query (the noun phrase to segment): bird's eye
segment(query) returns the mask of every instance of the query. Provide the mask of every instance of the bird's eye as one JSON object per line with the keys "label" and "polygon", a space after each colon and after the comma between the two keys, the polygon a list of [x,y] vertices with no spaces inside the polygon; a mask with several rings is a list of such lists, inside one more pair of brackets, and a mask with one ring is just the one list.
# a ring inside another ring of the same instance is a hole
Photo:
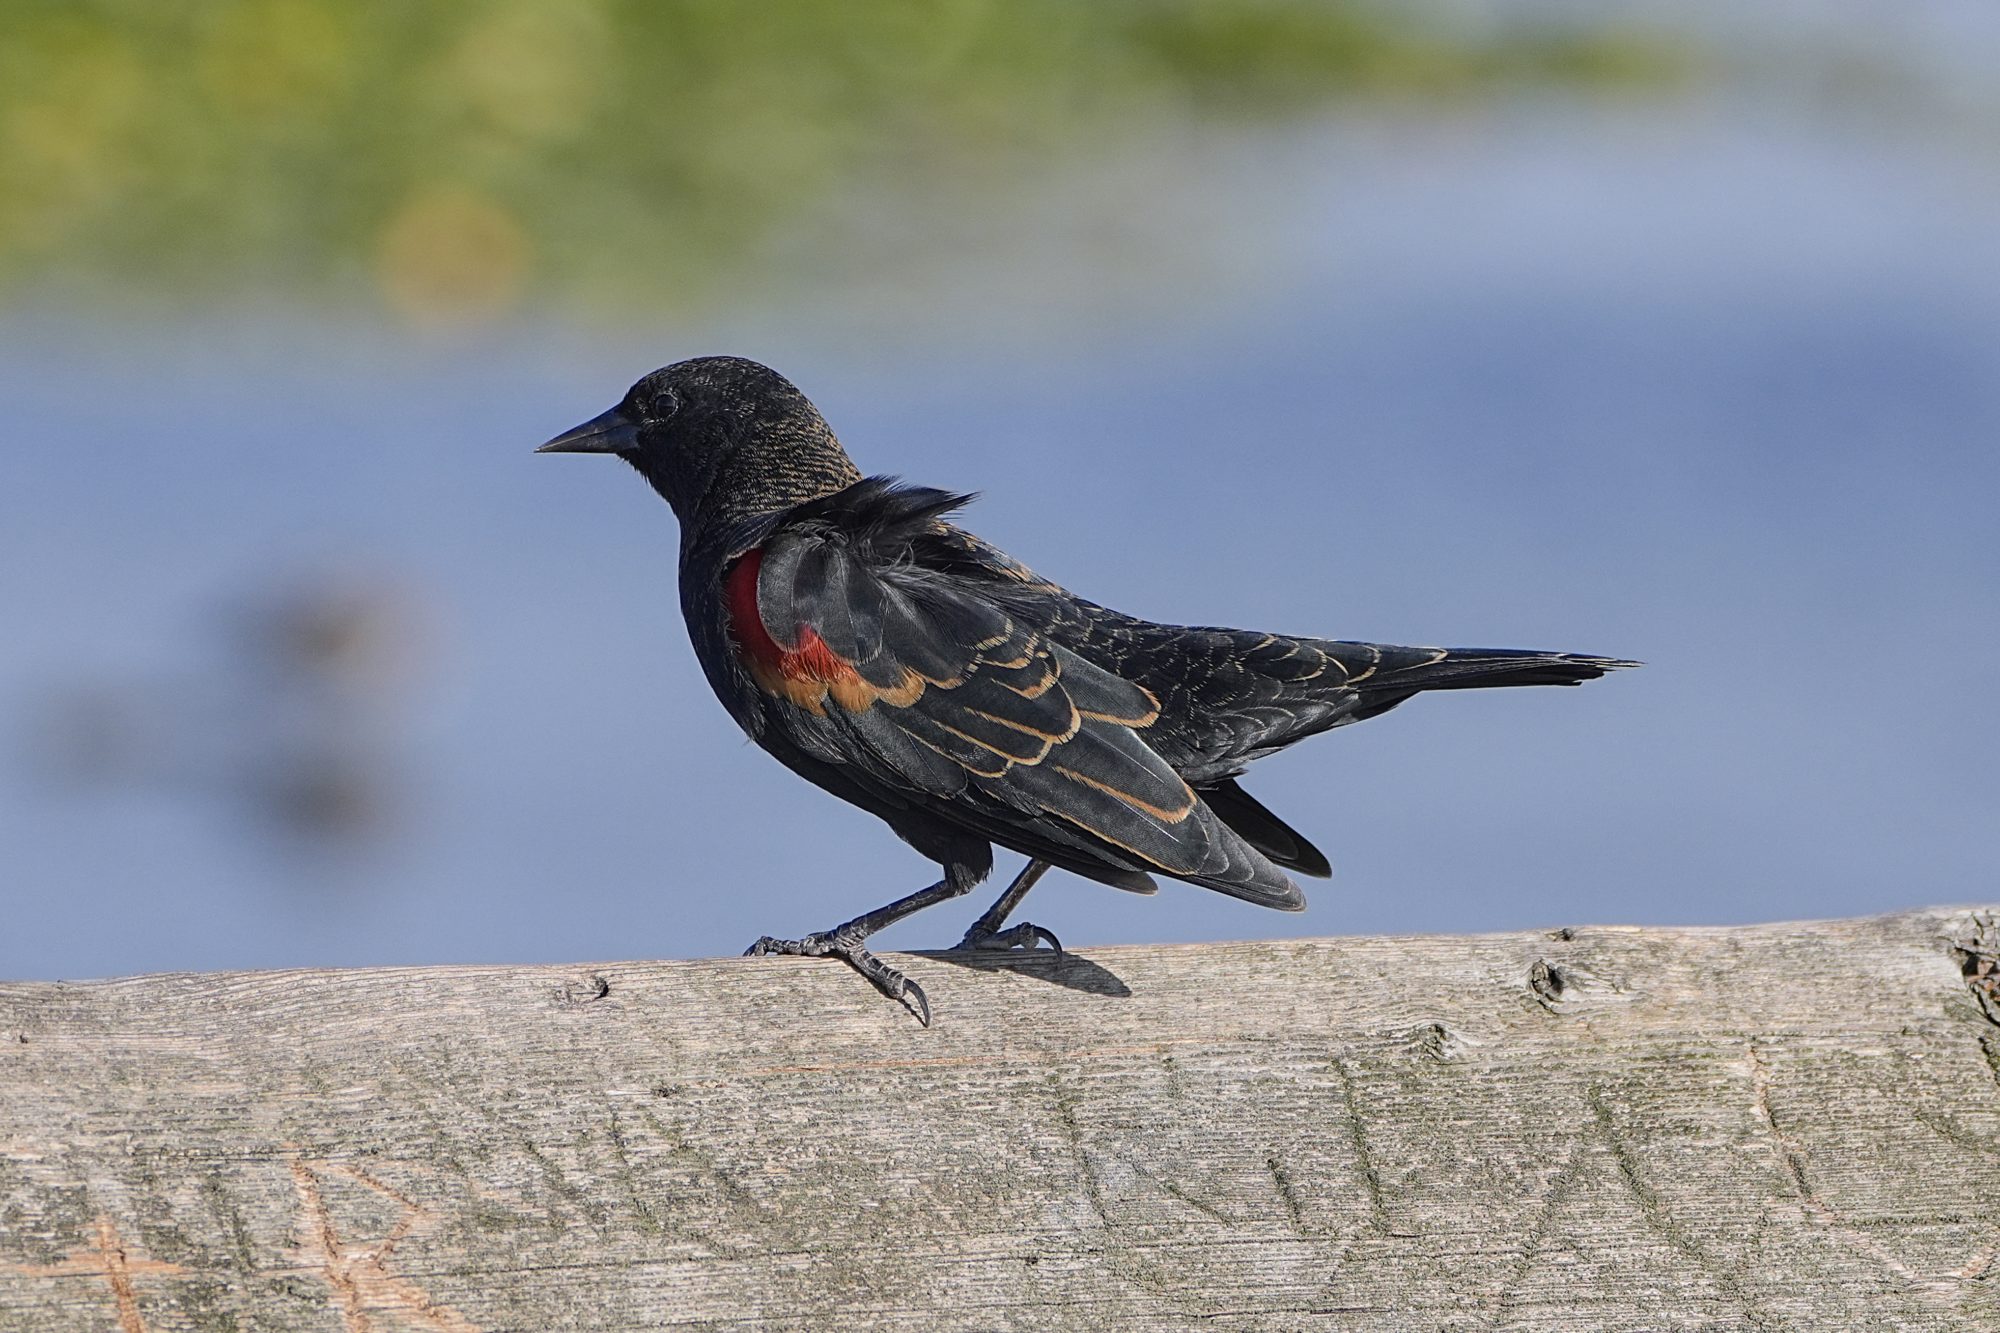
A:
{"label": "bird's eye", "polygon": [[651,399],[649,415],[653,420],[663,420],[672,416],[679,410],[681,403],[679,396],[671,389],[662,389]]}

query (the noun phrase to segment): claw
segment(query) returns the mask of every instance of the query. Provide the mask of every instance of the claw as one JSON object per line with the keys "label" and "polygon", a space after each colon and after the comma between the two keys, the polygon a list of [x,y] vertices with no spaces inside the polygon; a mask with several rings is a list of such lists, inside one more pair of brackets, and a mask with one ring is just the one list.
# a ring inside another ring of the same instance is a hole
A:
{"label": "claw", "polygon": [[1039,943],[1045,943],[1058,956],[1063,954],[1063,945],[1054,933],[1037,925],[1023,922],[1003,930],[984,935],[976,935],[970,932],[953,948],[960,950],[1007,950],[1016,948],[1033,951]]}
{"label": "claw", "polygon": [[866,950],[859,941],[831,932],[819,932],[796,939],[783,939],[767,936],[761,937],[744,953],[746,957],[773,956],[836,957],[845,962],[886,996],[900,1003],[927,1029],[931,1024],[931,1010],[922,988]]}
{"label": "claw", "polygon": [[931,1027],[931,1012],[926,995],[918,984],[906,978],[902,978],[905,992],[896,997],[912,1014],[925,1029]]}
{"label": "claw", "polygon": [[902,1004],[925,1027],[930,1026],[931,1017],[927,999],[920,987],[897,970],[890,967],[858,944],[848,944],[834,951],[886,996]]}

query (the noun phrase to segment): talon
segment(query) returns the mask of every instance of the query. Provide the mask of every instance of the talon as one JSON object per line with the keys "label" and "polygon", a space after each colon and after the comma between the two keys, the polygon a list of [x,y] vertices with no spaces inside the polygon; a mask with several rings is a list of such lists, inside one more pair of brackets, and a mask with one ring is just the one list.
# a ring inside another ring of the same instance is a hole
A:
{"label": "talon", "polygon": [[970,932],[954,948],[960,950],[1003,950],[1019,949],[1033,952],[1039,943],[1046,942],[1050,949],[1060,956],[1064,948],[1052,931],[1030,923],[1020,923],[1000,931],[978,936]]}
{"label": "talon", "polygon": [[931,1025],[931,1012],[926,995],[920,986],[913,981],[902,978],[906,992],[896,997],[927,1030]]}
{"label": "talon", "polygon": [[873,984],[881,993],[903,1005],[925,1027],[930,1026],[930,1011],[927,998],[921,988],[899,971],[890,967],[858,944],[850,943],[840,949],[837,955]]}
{"label": "talon", "polygon": [[816,932],[797,939],[784,939],[768,936],[760,937],[745,953],[746,958],[776,955],[810,957],[835,957],[846,963],[887,997],[899,1002],[927,1029],[931,1024],[931,1009],[921,987],[884,963],[864,947],[860,939],[836,932]]}

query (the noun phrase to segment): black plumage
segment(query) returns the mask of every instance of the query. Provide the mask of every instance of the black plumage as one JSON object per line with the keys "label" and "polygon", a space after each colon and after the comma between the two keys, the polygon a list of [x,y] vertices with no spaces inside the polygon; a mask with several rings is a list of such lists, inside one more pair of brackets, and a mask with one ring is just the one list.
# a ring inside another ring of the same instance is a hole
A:
{"label": "black plumage", "polygon": [[1028,869],[966,936],[965,947],[1054,940],[1036,926],[1001,927],[1028,887],[1051,864],[1131,891],[1150,892],[1159,873],[1267,906],[1298,911],[1305,898],[1288,874],[1328,875],[1327,857],[1236,783],[1247,764],[1316,733],[1374,716],[1425,690],[1578,683],[1630,663],[1608,658],[1514,650],[1413,648],[1145,622],[1091,603],[1042,578],[949,520],[971,497],[860,475],[812,404],[782,376],[752,361],[714,356],[675,364],[639,380],[618,407],[543,446],[548,451],[617,453],[635,465],[682,519],[680,595],[691,638],[714,691],[750,737],[802,776],[877,815],[944,871],[940,883],[823,933],[757,943],[751,951],[840,956],[928,1022],[923,992],[862,947],[868,935],[906,914],[967,891],[991,871],[993,843],[1030,856]]}

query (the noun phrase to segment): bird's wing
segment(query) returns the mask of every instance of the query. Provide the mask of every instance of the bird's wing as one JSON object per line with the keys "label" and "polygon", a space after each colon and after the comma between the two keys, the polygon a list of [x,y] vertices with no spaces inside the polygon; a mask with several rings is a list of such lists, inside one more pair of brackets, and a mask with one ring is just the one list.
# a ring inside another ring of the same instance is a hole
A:
{"label": "bird's wing", "polygon": [[1004,586],[1008,576],[974,577],[946,542],[939,519],[965,498],[871,479],[786,513],[723,571],[723,591],[732,649],[762,697],[765,716],[811,755],[864,772],[877,785],[922,795],[977,832],[1068,865],[1082,861],[1128,872],[1158,871],[1273,907],[1301,908],[1304,898],[1286,875],[1223,823],[1142,736],[1158,715],[1158,702],[1144,689],[1052,642],[1037,628],[1031,606]]}

